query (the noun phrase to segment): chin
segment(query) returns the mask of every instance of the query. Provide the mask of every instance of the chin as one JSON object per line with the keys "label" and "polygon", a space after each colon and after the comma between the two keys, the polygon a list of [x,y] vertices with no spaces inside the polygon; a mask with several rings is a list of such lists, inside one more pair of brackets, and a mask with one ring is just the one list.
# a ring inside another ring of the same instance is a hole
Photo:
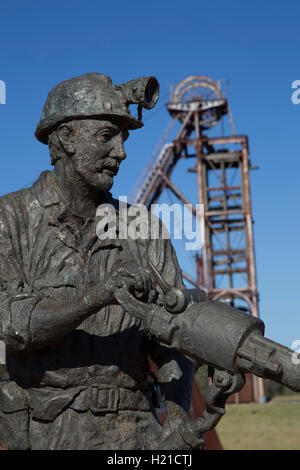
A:
{"label": "chin", "polygon": [[97,178],[91,178],[87,181],[90,187],[91,187],[95,190],[100,191],[98,192],[104,191],[108,191],[112,188],[114,180],[111,176],[103,174],[99,174]]}

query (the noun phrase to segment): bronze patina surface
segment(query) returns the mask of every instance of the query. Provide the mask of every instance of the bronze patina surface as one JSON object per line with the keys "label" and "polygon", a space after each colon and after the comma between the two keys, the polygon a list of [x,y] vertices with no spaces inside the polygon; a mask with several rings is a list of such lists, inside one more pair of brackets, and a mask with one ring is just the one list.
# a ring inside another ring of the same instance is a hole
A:
{"label": "bronze patina surface", "polygon": [[121,280],[125,279],[131,291],[143,295],[144,301],[151,300],[154,291],[153,278],[148,265],[149,258],[172,284],[183,286],[176,256],[169,240],[98,240],[96,233],[96,208],[105,202],[117,205],[109,191],[125,157],[124,142],[128,136],[128,130],[142,127],[142,122],[130,115],[128,104],[135,103],[149,109],[157,102],[159,85],[154,77],[139,79],[116,87],[106,75],[93,73],[70,79],[57,85],[49,94],[36,133],[38,139],[49,146],[54,171],[42,173],[33,187],[0,197],[0,302],[1,338],[6,344],[8,380],[0,384],[0,443],[7,449],[139,449],[156,448],[172,427],[169,422],[162,428],[154,414],[155,392],[149,380],[148,354],[159,366],[158,379],[172,423],[184,419],[188,410],[194,369],[192,363],[181,354],[165,348],[144,332],[143,322],[129,315],[116,301],[114,293]]}

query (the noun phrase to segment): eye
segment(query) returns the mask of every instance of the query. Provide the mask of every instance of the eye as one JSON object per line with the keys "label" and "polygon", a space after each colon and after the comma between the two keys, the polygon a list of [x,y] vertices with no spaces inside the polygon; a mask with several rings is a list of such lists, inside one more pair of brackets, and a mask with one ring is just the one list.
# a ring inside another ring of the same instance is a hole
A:
{"label": "eye", "polygon": [[114,133],[110,130],[103,130],[99,132],[98,131],[97,136],[98,140],[102,142],[102,143],[106,143],[109,142],[114,135]]}
{"label": "eye", "polygon": [[123,140],[124,142],[128,139],[129,135],[129,133],[127,130],[122,132]]}

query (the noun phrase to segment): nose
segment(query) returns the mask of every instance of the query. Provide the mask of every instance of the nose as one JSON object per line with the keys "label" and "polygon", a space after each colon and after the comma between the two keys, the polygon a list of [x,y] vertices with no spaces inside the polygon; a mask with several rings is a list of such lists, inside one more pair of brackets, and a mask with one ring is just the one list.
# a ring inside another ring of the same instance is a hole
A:
{"label": "nose", "polygon": [[114,158],[120,161],[124,161],[122,160],[126,159],[126,153],[125,151],[123,138],[122,134],[118,134],[120,135],[115,136],[113,140],[113,146],[109,154],[109,156]]}

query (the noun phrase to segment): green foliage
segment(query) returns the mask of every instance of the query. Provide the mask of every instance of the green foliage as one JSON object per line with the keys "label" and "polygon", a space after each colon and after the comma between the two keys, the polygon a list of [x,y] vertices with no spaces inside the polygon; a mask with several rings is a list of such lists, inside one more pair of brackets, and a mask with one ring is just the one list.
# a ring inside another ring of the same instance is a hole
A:
{"label": "green foliage", "polygon": [[270,380],[264,379],[264,384],[266,400],[269,401],[278,396],[299,396],[299,393],[294,392],[282,385],[277,383]]}

